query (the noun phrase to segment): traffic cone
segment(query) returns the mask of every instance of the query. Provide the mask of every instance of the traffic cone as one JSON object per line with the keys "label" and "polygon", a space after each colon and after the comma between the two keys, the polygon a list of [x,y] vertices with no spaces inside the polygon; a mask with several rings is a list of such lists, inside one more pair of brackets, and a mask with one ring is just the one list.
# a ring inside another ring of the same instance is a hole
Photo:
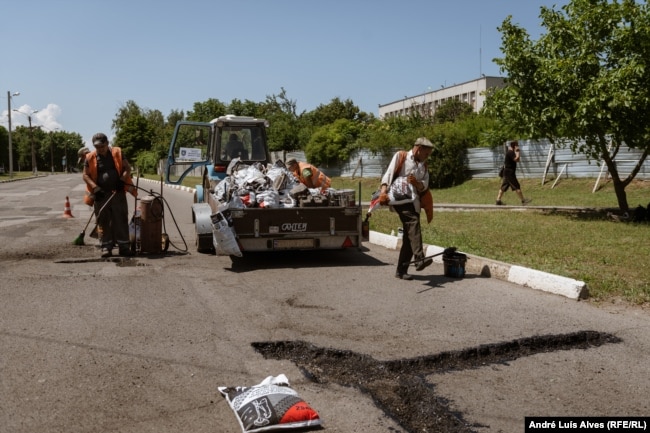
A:
{"label": "traffic cone", "polygon": [[65,206],[64,211],[63,218],[72,218],[74,217],[71,212],[70,201],[69,203],[69,198],[70,197],[66,196]]}

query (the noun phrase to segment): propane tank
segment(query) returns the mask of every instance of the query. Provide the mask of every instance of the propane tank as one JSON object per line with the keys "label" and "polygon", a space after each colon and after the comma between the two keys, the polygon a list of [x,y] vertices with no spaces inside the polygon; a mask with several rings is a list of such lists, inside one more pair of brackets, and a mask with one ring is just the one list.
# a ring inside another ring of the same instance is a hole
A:
{"label": "propane tank", "polygon": [[163,207],[162,200],[151,195],[142,198],[140,208],[141,212],[140,219],[141,224],[140,231],[140,246],[141,252],[157,254],[161,253],[162,249],[162,229]]}

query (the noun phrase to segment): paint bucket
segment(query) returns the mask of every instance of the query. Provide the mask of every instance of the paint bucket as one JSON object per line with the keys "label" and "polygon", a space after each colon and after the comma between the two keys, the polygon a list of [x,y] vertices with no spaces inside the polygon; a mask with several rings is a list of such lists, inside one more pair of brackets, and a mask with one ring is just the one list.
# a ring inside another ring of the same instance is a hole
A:
{"label": "paint bucket", "polygon": [[451,252],[443,254],[444,275],[448,277],[457,278],[463,278],[465,274],[465,265],[468,257],[464,254],[456,252]]}

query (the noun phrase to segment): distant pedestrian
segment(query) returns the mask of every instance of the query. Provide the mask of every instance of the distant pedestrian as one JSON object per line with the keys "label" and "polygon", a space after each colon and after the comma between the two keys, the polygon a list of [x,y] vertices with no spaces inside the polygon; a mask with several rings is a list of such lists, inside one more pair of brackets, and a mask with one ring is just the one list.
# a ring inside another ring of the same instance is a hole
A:
{"label": "distant pedestrian", "polygon": [[532,200],[524,197],[520,184],[516,176],[516,172],[517,164],[520,160],[520,150],[518,141],[510,141],[510,149],[507,150],[504,161],[502,181],[497,197],[496,202],[497,205],[503,205],[502,198],[504,193],[510,188],[516,193],[521,201],[522,205],[525,205],[531,202]]}
{"label": "distant pedestrian", "polygon": [[[409,265],[414,256],[416,262],[415,270],[421,271],[434,261],[430,258],[425,258],[423,246],[420,219],[420,211],[423,206],[430,207],[432,212],[432,201],[429,195],[429,175],[426,162],[433,149],[433,144],[426,137],[419,137],[410,151],[399,151],[395,153],[388,167],[381,180],[381,186],[379,198],[379,203],[383,205],[390,205],[398,215],[402,223],[403,235],[402,244],[398,258],[395,277],[404,280],[413,280],[412,276],[407,273]],[[400,203],[392,205],[389,190],[395,189],[394,184],[408,185],[415,191],[410,199],[405,196],[405,200],[396,200],[395,196],[392,200]],[[428,200],[426,204],[421,201],[425,196]]]}

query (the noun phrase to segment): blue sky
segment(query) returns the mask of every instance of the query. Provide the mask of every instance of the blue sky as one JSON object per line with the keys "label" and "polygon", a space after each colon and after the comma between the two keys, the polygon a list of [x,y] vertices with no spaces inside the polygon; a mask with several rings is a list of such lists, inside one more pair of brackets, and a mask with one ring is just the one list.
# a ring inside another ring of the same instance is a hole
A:
{"label": "blue sky", "polygon": [[[0,124],[7,127],[7,91],[21,93],[12,98],[12,107],[33,115],[33,124],[79,133],[88,142],[96,131],[112,136],[111,122],[119,108],[131,99],[143,108],[160,110],[166,117],[172,109],[190,111],[195,103],[214,98],[228,104],[233,98],[260,102],[284,88],[289,98],[297,102],[298,112],[309,111],[336,98],[352,100],[361,110],[378,115],[378,105],[423,93],[433,89],[478,78],[481,73],[491,76],[502,75],[492,59],[500,56],[501,36],[497,28],[509,14],[536,40],[540,33],[539,7],[566,4],[568,0],[405,0],[401,2],[380,0],[230,0],[188,0],[184,1],[122,0],[0,0]],[[13,111],[12,125],[27,125],[27,117]]]}

